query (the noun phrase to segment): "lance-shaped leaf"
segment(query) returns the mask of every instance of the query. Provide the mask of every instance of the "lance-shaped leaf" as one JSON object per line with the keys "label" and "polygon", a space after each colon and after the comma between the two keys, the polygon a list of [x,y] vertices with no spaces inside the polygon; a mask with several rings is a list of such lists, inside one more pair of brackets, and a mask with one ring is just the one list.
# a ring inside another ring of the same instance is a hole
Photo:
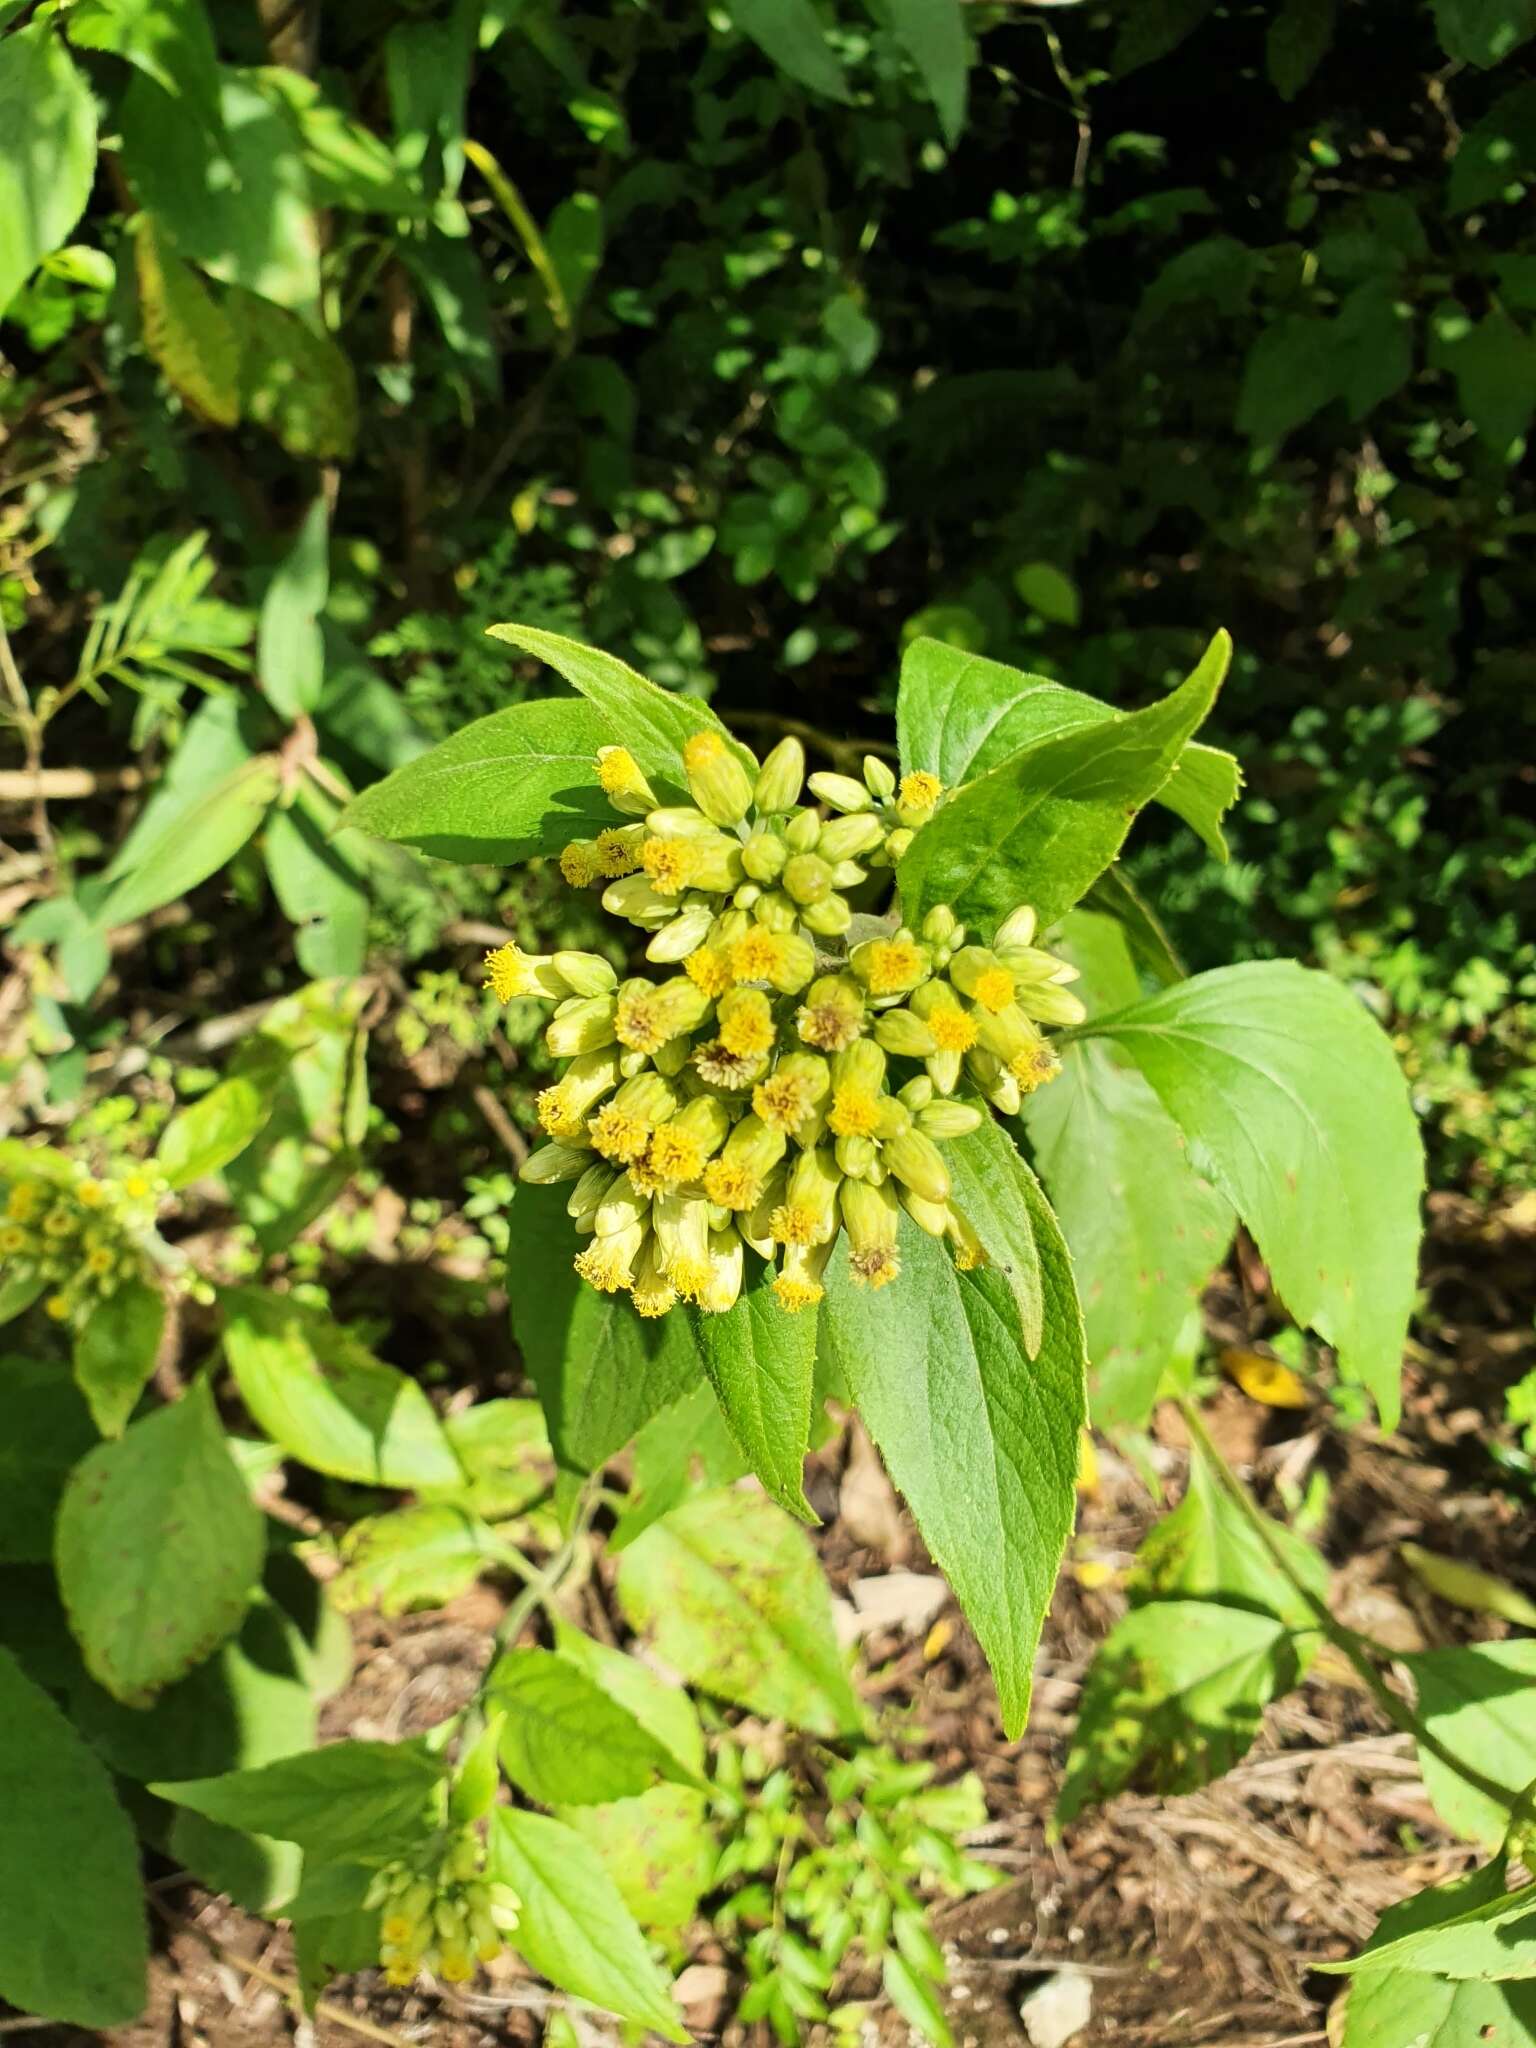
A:
{"label": "lance-shaped leaf", "polygon": [[1504,1860],[1501,1856],[1479,1870],[1420,1893],[1385,1912],[1359,1961],[1362,1967],[1348,1994],[1342,2048],[1399,2048],[1407,2041],[1419,2048],[1483,2048],[1490,2043],[1514,2044],[1536,2037],[1536,1983],[1517,1981],[1489,1982],[1433,1976],[1410,1967],[1367,1968],[1372,1954],[1413,1934],[1426,1932],[1504,1894]]}
{"label": "lance-shaped leaf", "polygon": [[818,1320],[814,1311],[790,1315],[779,1306],[772,1292],[771,1270],[764,1265],[727,1314],[697,1314],[694,1325],[699,1354],[732,1436],[752,1471],[784,1509],[809,1523],[817,1520],[803,1490],[803,1469],[809,1441]]}
{"label": "lance-shaped leaf", "polygon": [[160,1797],[229,1826],[299,1844],[319,1862],[358,1857],[381,1862],[425,1839],[434,1824],[432,1797],[444,1771],[443,1761],[419,1738],[403,1742],[343,1741],[255,1768],[191,1780],[157,1781],[149,1787]]}

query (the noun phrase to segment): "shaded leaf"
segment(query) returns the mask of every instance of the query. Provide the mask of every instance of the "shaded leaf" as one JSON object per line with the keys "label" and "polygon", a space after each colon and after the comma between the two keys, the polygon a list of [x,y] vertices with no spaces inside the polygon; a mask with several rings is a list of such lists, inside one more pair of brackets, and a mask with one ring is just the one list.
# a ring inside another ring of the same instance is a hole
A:
{"label": "shaded leaf", "polygon": [[0,1355],[0,1412],[6,1420],[0,1435],[0,1560],[7,1562],[43,1562],[52,1556],[52,1520],[70,1468],[97,1442],[97,1434],[81,1395],[58,1362]]}
{"label": "shaded leaf", "polygon": [[144,344],[175,390],[201,415],[219,426],[234,426],[240,417],[240,344],[232,322],[195,270],[164,244],[149,216],[141,216],[133,239]]}
{"label": "shaded leaf", "polygon": [[849,95],[841,64],[828,43],[823,22],[812,0],[730,0],[729,12],[736,26],[762,49],[778,67],[796,81],[829,98],[845,102]]}
{"label": "shaded leaf", "polygon": [[123,1281],[112,1294],[99,1302],[75,1336],[72,1349],[73,1375],[89,1406],[93,1420],[103,1436],[120,1437],[154,1368],[165,1323],[166,1309],[160,1290],[141,1278]]}
{"label": "shaded leaf", "polygon": [[339,1861],[353,1855],[377,1865],[418,1844],[432,1831],[431,1798],[445,1767],[419,1737],[405,1742],[344,1741],[257,1768],[196,1779],[153,1782],[150,1789],[164,1799],[243,1831],[295,1842],[319,1861]]}

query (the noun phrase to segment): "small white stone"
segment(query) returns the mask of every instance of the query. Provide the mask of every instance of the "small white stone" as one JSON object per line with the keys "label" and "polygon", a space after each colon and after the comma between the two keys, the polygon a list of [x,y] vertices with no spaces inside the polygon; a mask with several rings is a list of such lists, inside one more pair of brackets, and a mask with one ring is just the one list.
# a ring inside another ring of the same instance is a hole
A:
{"label": "small white stone", "polygon": [[1056,1973],[1032,1989],[1020,2003],[1020,2016],[1032,2048],[1062,2048],[1090,2024],[1092,2005],[1092,1980],[1084,1971],[1068,1968]]}

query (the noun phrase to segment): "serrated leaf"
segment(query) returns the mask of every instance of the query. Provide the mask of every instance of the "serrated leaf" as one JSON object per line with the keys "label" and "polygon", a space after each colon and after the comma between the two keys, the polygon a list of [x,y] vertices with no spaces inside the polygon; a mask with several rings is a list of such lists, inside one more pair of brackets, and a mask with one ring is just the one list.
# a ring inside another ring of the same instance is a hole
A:
{"label": "serrated leaf", "polygon": [[298,1844],[319,1862],[355,1858],[378,1865],[420,1843],[433,1830],[432,1795],[444,1772],[443,1760],[431,1752],[421,1737],[406,1742],[344,1741],[257,1768],[196,1779],[152,1782],[150,1789],[161,1797],[228,1826]]}
{"label": "serrated leaf", "polygon": [[572,837],[591,836],[614,822],[614,814],[596,781],[596,749],[615,740],[615,729],[599,709],[580,701],[558,700],[519,704],[477,720],[354,798],[340,821],[445,860],[517,865],[537,854],[556,851]]}
{"label": "serrated leaf", "polygon": [[70,1469],[98,1440],[83,1399],[58,1361],[39,1361],[15,1355],[0,1356],[0,1412],[6,1420],[0,1435],[0,1562],[43,1562],[51,1556],[53,1517]]}
{"label": "serrated leaf", "polygon": [[164,243],[149,216],[141,216],[133,239],[143,335],[147,349],[174,389],[201,415],[217,425],[234,426],[240,418],[240,343],[229,317],[196,272]]}
{"label": "serrated leaf", "polygon": [[613,1698],[579,1662],[540,1647],[509,1650],[498,1660],[489,1678],[489,1703],[505,1715],[500,1745],[501,1762],[510,1780],[536,1801],[548,1806],[594,1804],[632,1797],[662,1780],[685,1781],[693,1776],[620,1702]]}
{"label": "serrated leaf", "polygon": [[[1112,721],[1118,714],[1099,699],[926,637],[918,637],[904,651],[898,695],[898,737],[903,765],[937,774],[946,785],[955,786],[989,772],[1025,748],[1085,726]],[[1236,799],[1240,778],[1237,761],[1229,754],[1191,741],[1155,799],[1184,819],[1222,861],[1228,857],[1220,819]]]}
{"label": "serrated leaf", "polygon": [[626,1549],[619,1563],[618,1592],[626,1617],[662,1659],[702,1690],[824,1736],[855,1733],[861,1725],[860,1711],[835,1636],[826,1584],[805,1534],[764,1496],[747,1491],[697,1494],[657,1521]]}
{"label": "serrated leaf", "polygon": [[937,111],[945,141],[953,148],[964,128],[967,108],[969,53],[961,0],[891,0],[891,18],[895,36],[916,68]]}
{"label": "serrated leaf", "polygon": [[239,1627],[260,1574],[265,1543],[263,1522],[225,1440],[206,1380],[197,1380],[181,1400],[135,1423],[120,1440],[89,1452],[71,1475],[58,1515],[54,1550],[60,1590],[88,1670],[109,1692],[130,1705],[147,1705],[158,1691],[182,1677]]}
{"label": "serrated leaf", "polygon": [[1299,1671],[1289,1632],[1271,1616],[1205,1601],[1157,1601],[1126,1614],[1099,1649],[1086,1679],[1056,1815],[1057,1826],[1065,1825],[1085,1808],[1127,1789],[1167,1795],[1192,1791],[1227,1772],[1246,1753],[1258,1731],[1264,1705],[1296,1684]]}
{"label": "serrated leaf", "polygon": [[803,1470],[809,1442],[816,1349],[817,1314],[787,1315],[772,1294],[772,1270],[763,1266],[727,1314],[698,1314],[692,1318],[698,1351],[728,1427],[742,1454],[769,1494],[788,1512],[809,1523],[818,1520],[804,1494]]}
{"label": "serrated leaf", "polygon": [[665,1933],[686,1928],[711,1882],[719,1847],[706,1794],[684,1785],[662,1783],[639,1795],[605,1804],[561,1807],[555,1817],[581,1835],[594,1852],[642,1929]]}
{"label": "serrated leaf", "polygon": [[1026,1184],[1031,1226],[1040,1261],[1043,1309],[1041,1349],[1032,1364],[1025,1354],[1018,1309],[1005,1277],[990,1269],[959,1273],[943,1247],[903,1219],[898,1282],[871,1294],[855,1288],[841,1259],[829,1266],[822,1326],[830,1361],[841,1370],[892,1477],[911,1508],[928,1549],[949,1580],[993,1668],[1006,1732],[1014,1738],[1026,1721],[1035,1648],[1075,1513],[1079,1440],[1085,1412],[1082,1326],[1067,1252],[1044,1198]]}
{"label": "serrated leaf", "polygon": [[1035,1243],[1032,1220],[1039,1190],[1032,1172],[1003,1128],[989,1115],[976,1132],[945,1143],[944,1156],[951,1174],[953,1204],[973,1226],[994,1268],[1003,1275],[1016,1302],[1025,1351],[1032,1360],[1038,1355],[1043,1337],[1044,1301],[1039,1252]]}
{"label": "serrated leaf", "polygon": [[138,2018],[146,1998],[147,1935],[138,1851],[133,1828],[114,1797],[109,1775],[46,1693],[26,1676],[9,1652],[0,1649],[0,1814],[0,1995],[20,2010],[92,2030],[121,2025]]}
{"label": "serrated leaf", "polygon": [[[1536,1748],[1536,1640],[1525,1638],[1436,1650],[1404,1658],[1413,1677],[1419,1720],[1429,1735],[1417,1745],[1426,1794],[1445,1825],[1459,1835],[1495,1850],[1508,1833],[1514,1806],[1532,1774],[1531,1758]],[[1472,1760],[1482,1778],[1509,1787],[1509,1800],[1501,1803],[1459,1775],[1451,1759]]]}
{"label": "serrated leaf", "polygon": [[505,1559],[507,1547],[474,1515],[459,1507],[441,1503],[421,1503],[359,1520],[346,1530],[339,1544],[340,1571],[332,1582],[332,1595],[343,1612],[373,1607],[386,1616],[401,1615],[415,1608],[444,1606],[464,1591],[485,1571]]}
{"label": "serrated leaf", "polygon": [[0,47],[0,132],[7,140],[0,162],[0,316],[38,263],[68,239],[90,196],[96,164],[96,104],[88,84],[67,53],[54,21],[39,19],[8,34]]}
{"label": "serrated leaf", "polygon": [[683,1685],[665,1679],[637,1659],[566,1624],[556,1624],[556,1646],[561,1656],[580,1667],[604,1693],[619,1704],[672,1755],[686,1777],[698,1778],[705,1772],[705,1744],[698,1711]]}
{"label": "serrated leaf", "polygon": [[104,1437],[120,1437],[154,1368],[165,1323],[165,1299],[157,1288],[141,1278],[130,1278],[97,1304],[73,1340],[72,1357],[74,1377],[89,1406],[93,1420]]}
{"label": "serrated leaf", "polygon": [[1068,911],[1117,856],[1137,811],[1164,786],[1186,742],[1208,714],[1226,672],[1232,643],[1220,632],[1190,678],[1166,699],[1143,710],[1037,743],[958,791],[920,832],[898,867],[902,912],[914,924],[940,903],[987,934],[1020,902],[1031,903],[1047,927]]}
{"label": "serrated leaf", "polygon": [[1255,962],[1205,973],[1080,1028],[1075,1038],[1109,1038],[1133,1058],[1196,1152],[1197,1161],[1251,1230],[1292,1315],[1314,1327],[1338,1352],[1342,1371],[1371,1390],[1386,1428],[1397,1421],[1402,1347],[1415,1288],[1424,1157],[1415,1118],[1389,1043],[1349,989],[1327,975],[1286,962]]}
{"label": "serrated leaf", "polygon": [[[1362,1972],[1348,1990],[1342,2048],[1399,2048],[1408,2041],[1416,2048],[1488,2048],[1488,2043],[1514,2045],[1536,2034],[1536,1984],[1457,1982],[1402,1968]],[[1500,1861],[1387,1909],[1373,1934],[1366,1952],[1455,1917],[1480,1900],[1495,1898],[1504,1890],[1503,1865]]]}
{"label": "serrated leaf", "polygon": [[1464,1908],[1447,1919],[1428,1924],[1421,1922],[1394,1939],[1372,1944],[1358,1956],[1342,1962],[1322,1962],[1313,1967],[1330,1974],[1371,1977],[1380,1972],[1406,1971],[1422,1977],[1467,1981],[1498,1982],[1536,1978],[1536,1882],[1505,1892],[1501,1873],[1496,1895],[1486,1898],[1484,1885],[1470,1886],[1455,1901]]}
{"label": "serrated leaf", "polygon": [[514,1889],[521,1904],[517,1949],[542,1976],[572,1995],[680,2043],[689,2039],[639,1930],[592,1848],[574,1831],[556,1820],[523,1810],[502,1807],[491,1814],[488,1864],[496,1877]]}
{"label": "serrated leaf", "polygon": [[796,81],[832,100],[847,101],[849,94],[841,64],[828,43],[823,22],[812,0],[730,0],[729,13],[736,26],[762,49],[779,68]]}

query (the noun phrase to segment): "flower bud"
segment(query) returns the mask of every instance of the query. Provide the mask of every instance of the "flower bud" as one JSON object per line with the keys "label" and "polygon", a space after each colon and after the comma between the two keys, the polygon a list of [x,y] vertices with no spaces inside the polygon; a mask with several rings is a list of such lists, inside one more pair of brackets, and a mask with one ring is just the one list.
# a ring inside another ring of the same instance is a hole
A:
{"label": "flower bud", "polygon": [[840,890],[852,889],[868,879],[868,870],[856,861],[849,859],[844,859],[833,864],[831,872],[834,887]]}
{"label": "flower bud", "polygon": [[740,846],[736,841],[722,834],[713,834],[709,838],[695,841],[698,851],[693,873],[693,886],[705,891],[722,894],[735,890],[742,881],[744,873]]}
{"label": "flower bud", "polygon": [[609,913],[652,931],[673,917],[677,909],[676,903],[658,892],[644,874],[632,874],[610,884],[603,893],[602,904]]}
{"label": "flower bud", "polygon": [[817,1305],[824,1297],[823,1276],[832,1251],[833,1239],[812,1245],[791,1244],[785,1247],[780,1270],[773,1283],[773,1290],[780,1307],[792,1314]]}
{"label": "flower bud", "polygon": [[571,994],[571,988],[556,967],[553,956],[525,954],[514,942],[509,941],[485,955],[486,978],[482,986],[491,990],[503,1005],[519,997],[534,997],[557,1000]]}
{"label": "flower bud", "polygon": [[751,911],[764,893],[762,886],[756,882],[749,881],[740,885],[732,895],[731,902],[734,909],[741,911]]}
{"label": "flower bud", "polygon": [[660,964],[671,964],[683,961],[703,943],[713,923],[712,909],[705,898],[688,899],[683,909],[656,932],[647,945],[645,955],[647,959]]}
{"label": "flower bud", "polygon": [[938,945],[951,942],[959,928],[958,920],[952,908],[947,905],[937,905],[924,918],[921,930],[923,938],[933,944]]}
{"label": "flower bud", "polygon": [[679,1294],[692,1300],[709,1282],[709,1202],[676,1194],[663,1194],[656,1199],[652,1211],[662,1270]]}
{"label": "flower bud", "polygon": [[902,826],[911,829],[918,828],[930,818],[943,792],[943,786],[938,777],[925,771],[918,771],[903,776],[897,789],[896,812]]}
{"label": "flower bud", "polygon": [[897,1195],[903,1209],[930,1236],[941,1238],[946,1235],[949,1223],[949,1211],[947,1203],[933,1203],[903,1184],[897,1184]]}
{"label": "flower bud", "polygon": [[787,1176],[783,1200],[770,1219],[770,1235],[779,1243],[826,1243],[837,1234],[840,1218],[838,1195],[843,1178],[832,1149],[819,1146],[799,1153]]}
{"label": "flower bud", "polygon": [[615,970],[607,960],[595,954],[575,951],[557,951],[553,956],[552,964],[555,972],[565,982],[568,993],[582,997],[596,996],[612,990],[618,981]]}
{"label": "flower bud", "polygon": [[652,1062],[657,1072],[669,1079],[675,1079],[681,1074],[689,1059],[692,1048],[691,1039],[686,1032],[672,1037],[651,1055]]}
{"label": "flower bud", "polygon": [[925,1073],[914,1077],[905,1083],[898,1092],[898,1099],[904,1108],[914,1115],[933,1101],[935,1092],[932,1081]]}
{"label": "flower bud", "polygon": [[937,1203],[947,1202],[950,1191],[950,1176],[937,1145],[919,1129],[913,1127],[903,1134],[889,1139],[883,1144],[881,1159],[892,1175],[926,1200]]}
{"label": "flower bud", "polygon": [[587,1167],[573,1189],[567,1203],[567,1213],[580,1231],[590,1234],[597,1210],[618,1175],[616,1170],[608,1161],[598,1160]]}
{"label": "flower bud", "polygon": [[716,826],[731,826],[741,821],[752,806],[755,783],[722,734],[710,728],[691,735],[682,748],[683,765],[688,787],[698,807]]}
{"label": "flower bud", "polygon": [[973,1227],[960,1211],[951,1205],[946,1233],[953,1247],[955,1266],[962,1271],[974,1270],[989,1264],[988,1255]]}
{"label": "flower bud", "polygon": [[801,853],[791,857],[783,868],[782,888],[795,904],[810,905],[822,900],[831,893],[834,884],[830,863],[813,853]]}
{"label": "flower bud", "polygon": [[894,1191],[889,1185],[876,1186],[867,1180],[845,1180],[840,1190],[840,1212],[850,1240],[850,1271],[856,1284],[879,1288],[897,1277],[901,1266],[897,1252],[900,1210]]}
{"label": "flower bud", "polygon": [[540,1092],[535,1103],[541,1124],[550,1137],[572,1143],[585,1143],[585,1120],[598,1103],[617,1086],[621,1078],[620,1057],[617,1046],[612,1045],[574,1058],[556,1083]]}
{"label": "flower bud", "polygon": [[817,798],[839,813],[854,813],[872,809],[873,798],[864,784],[846,775],[823,771],[809,776],[808,787]]}
{"label": "flower bud", "polygon": [[1022,1098],[1018,1081],[1009,1071],[1005,1063],[990,1051],[979,1045],[965,1056],[965,1067],[986,1099],[1001,1115],[1010,1116],[1017,1113]]}
{"label": "flower bud", "polygon": [[1052,981],[1019,988],[1018,999],[1019,1007],[1036,1022],[1058,1027],[1074,1026],[1085,1021],[1088,1013],[1085,1004],[1068,989]]}
{"label": "flower bud", "polygon": [[815,851],[828,862],[835,862],[853,859],[882,845],[886,835],[880,819],[871,811],[835,817],[821,826]]}
{"label": "flower bud", "polygon": [[763,894],[753,908],[754,921],[773,931],[785,933],[794,931],[799,921],[797,908],[792,899],[779,890]]}
{"label": "flower bud", "polygon": [[763,1181],[758,1200],[749,1211],[735,1213],[736,1225],[748,1247],[766,1261],[772,1261],[778,1249],[771,1232],[771,1219],[774,1212],[783,1203],[787,1181],[787,1167],[782,1161]]}
{"label": "flower bud", "polygon": [[834,1155],[840,1171],[849,1178],[858,1179],[867,1178],[876,1168],[879,1155],[879,1143],[872,1135],[836,1136],[834,1142]]}
{"label": "flower bud", "polygon": [[646,817],[646,827],[648,835],[659,837],[695,837],[712,836],[717,828],[700,810],[692,806],[667,806],[653,809]]}
{"label": "flower bud", "polygon": [[599,747],[597,754],[597,772],[600,785],[615,809],[629,815],[643,815],[656,805],[655,794],[633,756],[623,746]]}
{"label": "flower bud", "polygon": [[846,899],[835,894],[805,908],[801,920],[807,929],[822,937],[839,937],[848,930],[852,920],[852,910]]}
{"label": "flower bud", "polygon": [[706,1313],[717,1314],[728,1312],[735,1304],[739,1296],[744,1274],[744,1245],[735,1227],[711,1231],[708,1244],[708,1273],[706,1281],[695,1297],[699,1308]]}
{"label": "flower bud", "polygon": [[813,981],[796,1016],[797,1031],[802,1041],[828,1053],[841,1052],[862,1034],[865,1027],[866,1010],[863,992],[855,981],[848,975],[826,975]]}
{"label": "flower bud", "polygon": [[747,876],[755,883],[773,883],[783,871],[788,857],[788,850],[783,839],[776,833],[758,828],[743,844],[741,854],[743,869]]}
{"label": "flower bud", "polygon": [[910,1009],[898,1008],[886,1011],[877,1016],[873,1028],[874,1039],[888,1053],[902,1057],[923,1058],[937,1049],[930,1027]]}
{"label": "flower bud", "polygon": [[816,846],[822,827],[821,820],[813,811],[803,811],[795,814],[784,827],[783,836],[791,854],[807,853],[813,851]]}
{"label": "flower bud", "polygon": [[523,1162],[518,1172],[518,1179],[533,1185],[551,1185],[576,1179],[585,1172],[591,1161],[591,1150],[574,1148],[552,1141],[533,1150]]}
{"label": "flower bud", "polygon": [[885,856],[892,866],[896,865],[910,848],[915,835],[911,829],[900,828],[886,835]]}
{"label": "flower bud", "polygon": [[611,1044],[615,1037],[616,998],[612,994],[572,999],[561,1005],[546,1028],[544,1039],[547,1049],[556,1058],[566,1058],[599,1050]]}
{"label": "flower bud", "polygon": [[600,1237],[609,1236],[649,1221],[651,1205],[650,1197],[637,1193],[626,1176],[617,1176],[594,1213],[594,1233]]}
{"label": "flower bud", "polygon": [[1006,917],[998,927],[994,937],[994,947],[999,950],[1008,947],[1028,947],[1032,945],[1037,925],[1036,913],[1032,906],[1025,904],[1018,907]]}
{"label": "flower bud", "polygon": [[804,780],[805,756],[803,747],[798,739],[787,737],[777,744],[766,757],[757,779],[754,795],[757,810],[764,814],[788,811],[799,802]]}
{"label": "flower bud", "polygon": [[637,1313],[646,1318],[655,1318],[665,1314],[677,1303],[678,1295],[663,1269],[659,1239],[652,1233],[647,1238],[635,1266],[632,1297]]}
{"label": "flower bud", "polygon": [[933,1139],[942,1140],[964,1137],[979,1128],[983,1120],[982,1112],[972,1103],[940,1099],[918,1107],[916,1111],[917,1128]]}
{"label": "flower bud", "polygon": [[874,755],[866,755],[861,765],[865,783],[872,795],[879,801],[885,801],[891,797],[896,789],[897,779],[894,771],[886,762]]}
{"label": "flower bud", "polygon": [[1015,978],[990,949],[967,945],[954,953],[949,966],[949,977],[955,988],[976,1002],[981,1010],[995,1014],[1007,1008],[1015,1000]]}

